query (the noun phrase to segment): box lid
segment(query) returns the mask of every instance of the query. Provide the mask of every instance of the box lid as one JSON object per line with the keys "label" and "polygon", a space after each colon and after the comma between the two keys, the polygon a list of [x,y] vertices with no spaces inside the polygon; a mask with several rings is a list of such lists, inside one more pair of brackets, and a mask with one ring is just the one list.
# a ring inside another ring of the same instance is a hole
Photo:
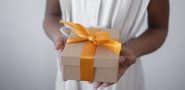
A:
{"label": "box lid", "polygon": [[[119,60],[119,55],[117,55],[114,53],[100,46],[97,46],[96,51],[94,58],[94,67],[111,68],[118,68]],[[83,47],[84,43],[82,42],[78,42],[80,43],[66,43],[65,47],[62,53],[61,54],[61,63],[62,65],[66,65],[79,66],[80,64],[80,57],[81,51]],[[118,30],[108,29],[102,29],[105,31],[109,32],[112,39],[113,38],[117,40],[119,40],[119,32]],[[71,36],[76,36],[74,32],[72,31],[70,35]]]}

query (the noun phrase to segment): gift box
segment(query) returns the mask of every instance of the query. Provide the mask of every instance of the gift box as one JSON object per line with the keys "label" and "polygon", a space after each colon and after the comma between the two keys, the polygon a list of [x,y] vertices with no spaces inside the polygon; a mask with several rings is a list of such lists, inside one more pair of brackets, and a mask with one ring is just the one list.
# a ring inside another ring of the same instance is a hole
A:
{"label": "gift box", "polygon": [[[90,28],[86,29],[86,28],[79,24],[75,24],[68,22],[66,22],[62,21],[62,23],[66,24],[73,29],[60,57],[61,58],[60,63],[60,67],[63,73],[63,79],[66,80],[71,80],[92,81],[96,81],[114,83],[117,81],[119,62],[119,53],[121,48],[121,44],[117,41],[119,41],[119,33],[117,30],[107,29]],[[83,36],[83,34],[85,35],[87,36]]]}

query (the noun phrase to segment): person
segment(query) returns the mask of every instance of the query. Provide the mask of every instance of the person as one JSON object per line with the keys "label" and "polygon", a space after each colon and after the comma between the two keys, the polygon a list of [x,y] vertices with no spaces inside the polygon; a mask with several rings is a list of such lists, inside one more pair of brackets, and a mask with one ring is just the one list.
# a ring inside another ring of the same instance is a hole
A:
{"label": "person", "polygon": [[144,76],[142,70],[142,65],[139,57],[150,53],[156,50],[161,47],[165,40],[167,35],[168,30],[169,8],[169,0],[47,0],[46,5],[46,9],[44,21],[44,29],[49,38],[54,42],[55,49],[61,53],[64,47],[70,30],[63,25],[59,24],[60,19],[64,20],[82,24],[88,27],[111,28],[114,30],[119,30],[122,47],[120,54],[119,66],[118,75],[118,82],[114,84],[115,83],[97,82],[89,81],[89,83],[82,81],[77,81],[73,80],[63,81],[60,70],[58,68],[58,73],[56,83],[56,90],[90,90],[94,89],[105,90],[144,90]]}

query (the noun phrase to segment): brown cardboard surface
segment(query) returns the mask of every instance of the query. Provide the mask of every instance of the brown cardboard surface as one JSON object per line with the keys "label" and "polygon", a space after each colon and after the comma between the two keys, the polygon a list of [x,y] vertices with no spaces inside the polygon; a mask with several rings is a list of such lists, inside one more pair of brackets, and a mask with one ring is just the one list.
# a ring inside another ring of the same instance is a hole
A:
{"label": "brown cardboard surface", "polygon": [[[112,82],[113,83],[117,81],[117,76],[119,61],[119,55],[117,55],[106,49],[100,46],[97,46],[96,51],[96,53],[94,57],[94,81]],[[69,80],[80,80],[80,71],[79,67],[80,63],[80,56],[82,48],[84,44],[83,42],[78,42],[80,43],[68,43],[66,44],[64,49],[61,55],[61,66],[63,66],[63,73],[64,79]],[[119,32],[116,30],[107,29],[104,31],[108,31],[110,34],[111,38],[117,39],[118,41],[119,37]],[[70,36],[76,36],[74,32],[72,32]]]}
{"label": "brown cardboard surface", "polygon": [[[94,68],[95,73],[94,74],[94,81],[107,82],[111,83],[115,83],[117,80],[117,69],[102,68]],[[79,69],[80,71],[79,66],[63,66],[63,76],[64,80],[80,80],[80,74]]]}

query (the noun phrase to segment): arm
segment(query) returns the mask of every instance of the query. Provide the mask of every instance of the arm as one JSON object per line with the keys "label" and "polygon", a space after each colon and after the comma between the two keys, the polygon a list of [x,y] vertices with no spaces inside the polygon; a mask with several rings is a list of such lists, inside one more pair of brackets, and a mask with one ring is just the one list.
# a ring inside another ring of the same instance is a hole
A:
{"label": "arm", "polygon": [[63,47],[64,43],[65,45],[66,38],[60,31],[60,29],[62,25],[58,23],[60,22],[59,21],[61,18],[61,14],[62,16],[59,2],[59,0],[47,0],[46,3],[46,8],[44,21],[43,26],[44,26],[44,30],[47,35],[55,44],[55,48],[58,50]]}
{"label": "arm", "polygon": [[142,35],[137,38],[132,40],[127,43],[126,42],[126,47],[127,46],[133,50],[135,52],[136,56],[137,57],[150,53],[158,49],[164,42],[166,38],[168,30],[168,26],[169,10],[169,1],[167,0],[151,0],[149,4],[148,11],[148,17],[149,27]]}
{"label": "arm", "polygon": [[[123,76],[125,72],[130,66],[136,62],[136,58],[141,56],[152,52],[158,49],[164,42],[166,38],[168,30],[168,26],[169,10],[169,0],[150,0],[150,2],[148,8],[148,22],[149,27],[143,34],[136,38],[127,42],[124,44],[120,54],[119,66],[118,75],[118,79],[122,76]],[[97,88],[101,86],[106,87],[107,87],[113,84],[112,83],[98,82],[93,82],[94,89],[95,88]]]}

